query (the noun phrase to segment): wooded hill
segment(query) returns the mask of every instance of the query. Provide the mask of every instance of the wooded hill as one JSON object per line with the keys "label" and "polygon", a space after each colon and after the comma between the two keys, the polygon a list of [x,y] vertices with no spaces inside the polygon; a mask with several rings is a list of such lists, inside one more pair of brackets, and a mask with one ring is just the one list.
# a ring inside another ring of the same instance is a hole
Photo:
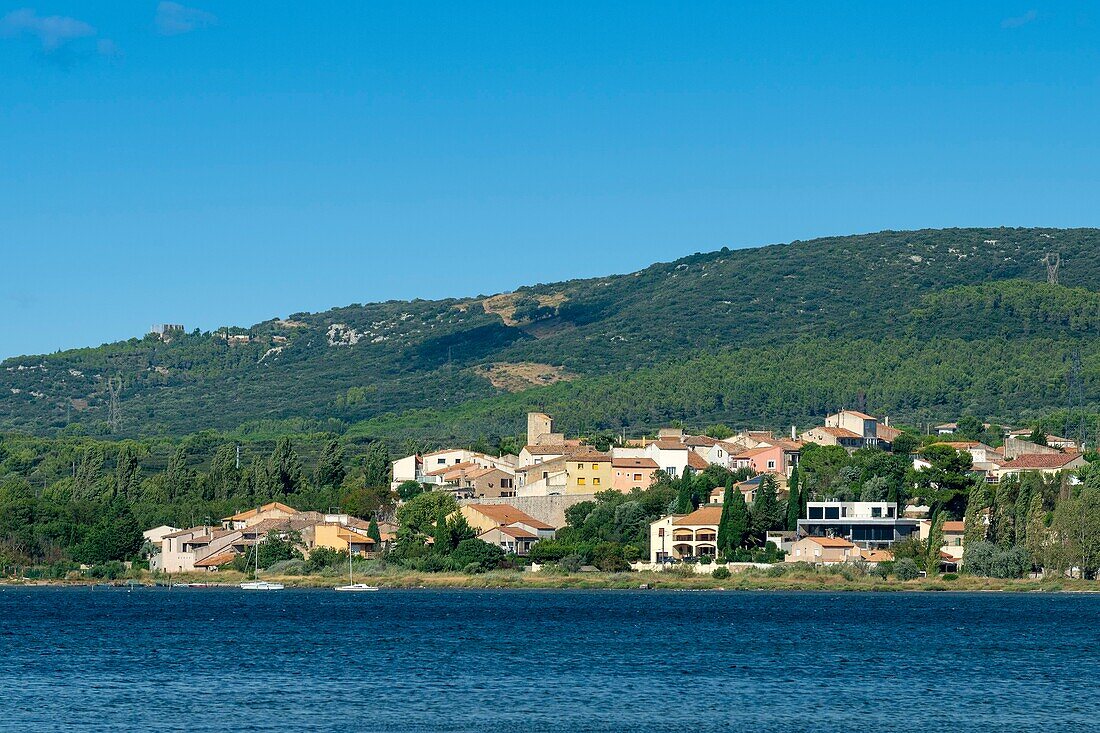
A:
{"label": "wooded hill", "polygon": [[[1019,421],[1069,408],[1091,413],[1100,407],[1100,344],[1093,336],[1100,325],[1100,229],[953,229],[881,233],[699,254],[625,275],[536,285],[493,297],[356,304],[316,314],[301,313],[247,327],[178,335],[166,344],[155,336],[48,355],[11,358],[0,364],[0,431],[125,437],[186,434],[210,428],[256,434],[328,431],[361,438],[459,440],[518,433],[527,408],[552,410],[566,431],[654,427],[672,420],[778,427],[793,422],[803,425],[840,406],[856,406],[911,422],[947,419],[964,412]],[[109,422],[107,381],[111,376],[122,379],[116,422]],[[1044,255],[1060,253],[1059,285],[1048,285]]]}

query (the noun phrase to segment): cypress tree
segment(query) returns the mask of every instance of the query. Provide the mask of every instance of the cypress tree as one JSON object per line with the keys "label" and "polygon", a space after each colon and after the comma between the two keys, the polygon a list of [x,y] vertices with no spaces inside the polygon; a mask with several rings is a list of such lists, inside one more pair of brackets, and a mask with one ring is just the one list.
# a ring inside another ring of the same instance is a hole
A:
{"label": "cypress tree", "polygon": [[732,495],[730,520],[727,532],[729,545],[731,549],[730,554],[743,545],[748,534],[750,523],[749,511],[743,495],[740,490],[733,490]]}
{"label": "cypress tree", "polygon": [[339,443],[336,439],[331,439],[325,445],[321,452],[315,472],[315,486],[319,488],[332,488],[339,487],[345,478],[346,473],[343,463],[343,453]]}
{"label": "cypress tree", "polygon": [[787,502],[786,521],[786,529],[794,532],[797,528],[797,522],[800,517],[801,503],[798,468],[795,466],[792,471],[788,484],[789,493]]}
{"label": "cypress tree", "polygon": [[389,452],[385,444],[379,441],[370,444],[364,463],[364,470],[365,486],[369,488],[386,486],[389,482],[391,477]]}
{"label": "cypress tree", "polygon": [[289,495],[295,493],[301,488],[303,481],[303,471],[301,461],[293,447],[289,438],[284,437],[279,439],[269,459],[269,476],[274,490],[284,495]]}
{"label": "cypress tree", "polygon": [[987,527],[984,517],[984,512],[990,505],[989,491],[984,481],[972,488],[969,495],[969,499],[964,517],[964,546],[971,546],[976,543],[985,541],[987,536]]}
{"label": "cypress tree", "polygon": [[1044,510],[1041,492],[1035,492],[1032,497],[1029,506],[1026,522],[1026,531],[1025,546],[1031,556],[1033,565],[1043,568],[1047,565],[1047,555],[1046,551],[1048,539],[1048,532],[1045,522],[1046,515]]}
{"label": "cypress tree", "polygon": [[717,547],[719,554],[729,556],[732,552],[733,548],[730,542],[731,521],[733,508],[733,501],[732,497],[733,489],[733,484],[732,479],[727,482],[724,490],[722,510],[719,522],[717,538]]}
{"label": "cypress tree", "polygon": [[784,524],[784,511],[778,500],[775,480],[770,474],[764,474],[755,495],[751,513],[751,532],[762,545],[767,531],[776,529]]}
{"label": "cypress tree", "polygon": [[926,571],[929,576],[937,574],[940,567],[940,557],[941,549],[944,543],[943,523],[944,523],[945,512],[941,511],[933,518],[927,546]]}
{"label": "cypress tree", "polygon": [[1035,487],[1040,478],[1031,472],[1022,476],[1014,507],[1014,544],[1018,546],[1026,546],[1027,540],[1027,523],[1032,497],[1035,493],[1041,493],[1041,486]]}
{"label": "cypress tree", "polygon": [[137,489],[137,477],[139,465],[136,453],[131,446],[127,444],[122,447],[118,454],[115,475],[115,494],[131,501],[136,497]]}
{"label": "cypress tree", "polygon": [[449,528],[447,522],[447,515],[442,503],[437,509],[435,524],[433,534],[433,544],[435,551],[441,554],[448,554],[451,549],[450,543],[451,537]]}
{"label": "cypress tree", "polygon": [[674,513],[679,514],[690,514],[694,509],[692,502],[693,484],[690,471],[686,467],[684,473],[679,483],[677,499]]}
{"label": "cypress tree", "polygon": [[376,545],[381,546],[381,540],[380,529],[376,520],[372,518],[368,526],[367,534],[375,541]]}

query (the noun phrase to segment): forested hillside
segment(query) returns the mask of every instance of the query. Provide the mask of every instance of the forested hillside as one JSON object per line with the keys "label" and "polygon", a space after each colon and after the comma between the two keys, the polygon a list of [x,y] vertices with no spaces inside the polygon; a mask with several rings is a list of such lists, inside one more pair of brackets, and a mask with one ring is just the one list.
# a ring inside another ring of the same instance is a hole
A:
{"label": "forested hillside", "polygon": [[[912,421],[950,418],[962,411],[1011,418],[1100,405],[1100,351],[1093,336],[1100,321],[1100,230],[958,229],[882,233],[699,254],[626,275],[533,286],[491,297],[353,305],[315,314],[302,313],[245,327],[178,335],[167,343],[153,336],[87,349],[9,359],[0,366],[0,430],[121,437],[180,435],[210,428],[265,433],[328,431],[374,438],[461,439],[515,433],[522,411],[531,406],[554,410],[568,429],[649,428],[674,419],[772,425],[811,419],[839,406],[856,405]],[[1060,285],[1046,285],[1045,253],[1061,254]],[[110,419],[107,381],[121,378],[117,413]]]}

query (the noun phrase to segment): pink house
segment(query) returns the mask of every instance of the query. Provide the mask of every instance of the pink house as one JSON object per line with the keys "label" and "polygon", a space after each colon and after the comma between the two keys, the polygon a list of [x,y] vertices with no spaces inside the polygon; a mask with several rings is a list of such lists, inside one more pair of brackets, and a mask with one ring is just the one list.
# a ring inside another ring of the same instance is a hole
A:
{"label": "pink house", "polygon": [[659,467],[656,461],[647,457],[612,457],[612,470],[613,474],[612,487],[623,493],[628,493],[635,488],[642,489],[648,488],[652,484],[653,474]]}
{"label": "pink house", "polygon": [[755,448],[743,451],[731,457],[731,469],[750,468],[757,473],[773,473],[789,477],[792,468],[797,462],[801,444],[792,441],[776,440],[774,445],[761,445]]}

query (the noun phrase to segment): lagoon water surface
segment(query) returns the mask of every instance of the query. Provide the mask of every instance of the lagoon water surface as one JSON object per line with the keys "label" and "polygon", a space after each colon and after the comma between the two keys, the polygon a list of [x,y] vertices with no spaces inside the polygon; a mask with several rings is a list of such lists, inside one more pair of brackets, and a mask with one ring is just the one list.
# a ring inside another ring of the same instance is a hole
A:
{"label": "lagoon water surface", "polygon": [[356,594],[294,589],[270,593],[220,589],[121,589],[0,587],[0,729],[7,731],[98,730],[215,731],[613,731],[883,731],[1100,730],[1100,596],[1065,594],[842,593],[472,590],[411,590]]}

